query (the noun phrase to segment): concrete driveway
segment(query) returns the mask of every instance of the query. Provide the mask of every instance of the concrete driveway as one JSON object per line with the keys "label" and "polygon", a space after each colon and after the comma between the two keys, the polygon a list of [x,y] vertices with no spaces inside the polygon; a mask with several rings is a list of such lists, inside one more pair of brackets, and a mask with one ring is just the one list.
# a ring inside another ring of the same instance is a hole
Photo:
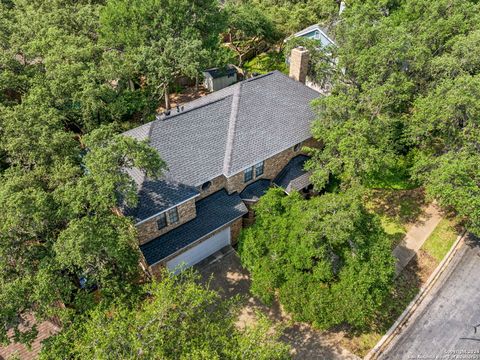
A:
{"label": "concrete driveway", "polygon": [[480,325],[477,329],[473,328],[480,324],[480,240],[470,237],[458,252],[455,257],[430,291],[404,329],[390,345],[380,359],[393,359],[397,360],[408,359],[480,359]]}
{"label": "concrete driveway", "polygon": [[343,359],[360,359],[339,346],[339,335],[324,333],[315,330],[305,324],[293,323],[281,309],[277,302],[271,306],[265,306],[249,293],[250,281],[248,272],[242,267],[237,253],[231,248],[225,248],[196,266],[201,275],[204,282],[210,282],[210,287],[220,292],[225,299],[239,294],[245,302],[239,318],[239,326],[244,326],[255,321],[255,313],[260,311],[266,314],[275,322],[280,322],[287,325],[281,339],[292,346],[294,359],[310,360],[315,359],[332,360]]}

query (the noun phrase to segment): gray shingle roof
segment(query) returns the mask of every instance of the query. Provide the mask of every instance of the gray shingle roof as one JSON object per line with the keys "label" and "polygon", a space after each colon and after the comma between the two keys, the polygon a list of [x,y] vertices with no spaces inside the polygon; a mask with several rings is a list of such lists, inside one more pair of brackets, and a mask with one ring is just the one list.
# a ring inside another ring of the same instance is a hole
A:
{"label": "gray shingle roof", "polygon": [[[255,77],[225,88],[186,104],[183,111],[172,110],[169,116],[158,116],[156,120],[124,133],[126,135],[143,140],[148,138],[151,145],[156,148],[169,169],[164,178],[169,181],[195,187],[220,175],[229,177],[258,162],[273,156],[286,149],[311,137],[310,126],[316,115],[310,105],[312,100],[319,97],[319,93],[277,71]],[[142,175],[135,174],[136,183],[141,187],[143,182]],[[162,188],[160,183],[156,188],[161,193]]]}
{"label": "gray shingle roof", "polygon": [[201,200],[197,201],[197,214],[196,218],[169,232],[141,246],[140,247],[148,264],[151,265],[161,260],[194,242],[200,238],[221,227],[249,212],[237,193],[230,195],[229,196],[225,190],[221,190]]}
{"label": "gray shingle roof", "polygon": [[260,179],[245,187],[245,188],[240,194],[240,198],[243,200],[252,200],[257,201],[260,197],[264,195],[270,186],[271,184],[271,180],[265,179]]}
{"label": "gray shingle roof", "polygon": [[154,180],[147,179],[143,182],[139,192],[139,199],[138,206],[133,209],[127,209],[124,215],[133,217],[137,223],[149,218],[197,195],[199,195],[199,191],[195,188],[183,184],[165,180],[166,179]]}
{"label": "gray shingle roof", "polygon": [[205,70],[203,74],[208,73],[211,77],[215,79],[221,77],[230,75],[234,75],[237,71],[235,67],[231,65],[227,65],[226,67],[222,68],[213,68]]}
{"label": "gray shingle roof", "polygon": [[310,179],[311,173],[304,170],[304,166],[309,157],[305,155],[298,155],[289,161],[289,162],[282,170],[274,180],[273,183],[282,188],[289,194],[292,190],[300,190],[309,185],[310,185]]}

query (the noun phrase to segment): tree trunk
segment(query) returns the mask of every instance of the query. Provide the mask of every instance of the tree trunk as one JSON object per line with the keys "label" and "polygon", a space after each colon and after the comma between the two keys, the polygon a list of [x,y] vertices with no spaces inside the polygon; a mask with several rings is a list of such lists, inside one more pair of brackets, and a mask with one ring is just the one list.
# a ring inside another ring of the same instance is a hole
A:
{"label": "tree trunk", "polygon": [[166,110],[170,110],[170,104],[169,95],[168,84],[164,84],[164,92],[165,104],[165,108]]}

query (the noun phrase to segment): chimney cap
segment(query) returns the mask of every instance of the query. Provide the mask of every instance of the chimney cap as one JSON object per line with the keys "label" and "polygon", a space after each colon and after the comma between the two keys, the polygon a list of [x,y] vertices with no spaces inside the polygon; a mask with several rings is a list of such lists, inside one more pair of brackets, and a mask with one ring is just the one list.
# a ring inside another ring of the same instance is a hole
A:
{"label": "chimney cap", "polygon": [[304,46],[298,46],[296,47],[291,51],[295,50],[299,52],[308,52],[308,48],[307,50]]}

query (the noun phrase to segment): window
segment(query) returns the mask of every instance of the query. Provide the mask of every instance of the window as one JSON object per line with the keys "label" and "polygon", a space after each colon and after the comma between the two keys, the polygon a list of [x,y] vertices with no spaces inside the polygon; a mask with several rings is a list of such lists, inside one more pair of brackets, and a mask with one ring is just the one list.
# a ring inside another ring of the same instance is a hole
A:
{"label": "window", "polygon": [[253,167],[247,168],[249,169],[244,170],[244,182],[248,182],[252,180],[253,178]]}
{"label": "window", "polygon": [[293,149],[296,153],[297,152],[301,149],[301,145],[303,144],[299,143],[295,145]]}
{"label": "window", "polygon": [[161,213],[157,219],[157,227],[159,231],[167,226],[167,221],[165,213]]}
{"label": "window", "polygon": [[178,211],[176,207],[168,211],[169,224],[174,224],[178,222],[179,220]]}
{"label": "window", "polygon": [[262,162],[255,165],[255,177],[257,177],[261,176],[264,172],[264,163],[262,160]]}
{"label": "window", "polygon": [[201,190],[204,191],[205,191],[209,189],[212,183],[210,182],[212,181],[209,181],[205,182],[203,185],[202,183]]}

